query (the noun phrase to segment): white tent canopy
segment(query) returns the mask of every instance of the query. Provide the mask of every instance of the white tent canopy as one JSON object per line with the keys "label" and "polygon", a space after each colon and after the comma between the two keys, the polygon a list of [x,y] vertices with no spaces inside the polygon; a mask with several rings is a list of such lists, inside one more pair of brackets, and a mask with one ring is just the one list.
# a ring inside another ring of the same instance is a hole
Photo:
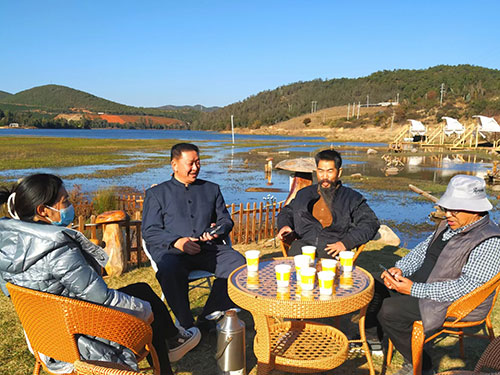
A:
{"label": "white tent canopy", "polygon": [[457,120],[453,118],[444,116],[442,118],[446,120],[446,124],[444,128],[444,132],[446,136],[450,136],[454,133],[458,135],[464,134],[465,130],[465,129],[463,125]]}
{"label": "white tent canopy", "polygon": [[410,132],[412,136],[418,135],[422,136],[426,134],[426,127],[419,121],[411,119],[407,120],[411,122]]}
{"label": "white tent canopy", "polygon": [[479,131],[482,132],[500,132],[500,126],[496,121],[494,118],[480,115],[475,115],[474,118],[478,118],[479,120]]}

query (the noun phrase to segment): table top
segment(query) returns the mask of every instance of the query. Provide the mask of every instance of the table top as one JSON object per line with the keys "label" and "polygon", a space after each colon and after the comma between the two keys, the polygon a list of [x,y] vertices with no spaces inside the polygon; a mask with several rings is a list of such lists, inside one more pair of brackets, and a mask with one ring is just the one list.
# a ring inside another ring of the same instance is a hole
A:
{"label": "table top", "polygon": [[[270,316],[298,318],[315,318],[341,315],[361,309],[369,303],[373,295],[373,277],[365,270],[360,267],[356,266],[351,274],[351,278],[341,275],[335,279],[333,296],[324,296],[319,294],[319,288],[316,281],[314,290],[307,293],[300,291],[296,282],[296,275],[293,258],[277,258],[260,261],[258,273],[248,273],[246,265],[238,268],[230,274],[228,286],[229,294],[235,303],[250,311],[254,310]],[[288,264],[292,266],[289,288],[282,291],[277,288],[275,269],[276,264]]]}

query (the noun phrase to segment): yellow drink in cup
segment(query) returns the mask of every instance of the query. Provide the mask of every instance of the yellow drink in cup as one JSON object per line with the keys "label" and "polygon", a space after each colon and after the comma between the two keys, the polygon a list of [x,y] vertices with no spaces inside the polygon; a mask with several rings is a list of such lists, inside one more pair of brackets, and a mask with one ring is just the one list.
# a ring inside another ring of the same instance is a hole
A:
{"label": "yellow drink in cup", "polygon": [[291,266],[287,264],[279,264],[275,266],[276,277],[277,283],[278,288],[282,289],[284,288],[288,288],[289,285],[290,275]]}
{"label": "yellow drink in cup", "polygon": [[322,271],[318,273],[318,281],[320,290],[320,294],[329,295],[331,295],[333,291],[333,282],[335,274],[331,271]]}
{"label": "yellow drink in cup", "polygon": [[314,246],[302,246],[301,250],[303,255],[307,255],[311,259],[310,262],[311,265],[314,264],[316,251],[316,247]]}
{"label": "yellow drink in cup", "polygon": [[348,273],[352,272],[353,268],[353,264],[354,252],[352,251],[341,251],[339,254],[340,258],[340,262],[344,273]]}
{"label": "yellow drink in cup", "polygon": [[314,289],[315,279],[316,269],[311,267],[303,267],[305,268],[301,268],[300,272],[301,278],[301,287],[303,291],[311,291]]}
{"label": "yellow drink in cup", "polygon": [[257,272],[259,263],[260,251],[258,250],[250,250],[245,252],[245,255],[247,263],[247,271],[250,272]]}
{"label": "yellow drink in cup", "polygon": [[330,271],[334,273],[335,274],[336,273],[337,261],[334,259],[323,258],[321,261],[322,271]]}
{"label": "yellow drink in cup", "polygon": [[339,281],[339,285],[340,287],[345,289],[349,289],[353,287],[353,279],[351,274],[349,273],[348,273],[341,276],[340,275]]}
{"label": "yellow drink in cup", "polygon": [[250,289],[258,289],[259,287],[259,278],[258,273],[248,273],[247,276],[247,288]]}
{"label": "yellow drink in cup", "polygon": [[286,291],[282,291],[278,290],[277,293],[277,299],[282,300],[290,300],[290,293],[287,289]]}

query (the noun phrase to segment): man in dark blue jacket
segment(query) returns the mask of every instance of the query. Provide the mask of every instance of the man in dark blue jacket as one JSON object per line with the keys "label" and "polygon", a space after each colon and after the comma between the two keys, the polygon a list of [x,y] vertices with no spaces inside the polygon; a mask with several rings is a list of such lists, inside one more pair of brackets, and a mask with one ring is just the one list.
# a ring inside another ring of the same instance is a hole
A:
{"label": "man in dark blue jacket", "polygon": [[195,144],[180,143],[173,146],[171,152],[171,163],[174,174],[172,178],[147,190],[143,210],[143,236],[153,260],[157,263],[158,271],[156,275],[168,303],[182,327],[189,328],[195,323],[190,310],[188,292],[188,276],[190,271],[198,269],[214,272],[216,277],[213,287],[202,313],[198,318],[197,324],[201,329],[208,326],[205,316],[216,310],[225,310],[234,306],[227,293],[227,278],[232,271],[245,263],[244,257],[231,248],[228,235],[232,229],[233,224],[218,185],[198,178],[200,167],[199,149]]}
{"label": "man in dark blue jacket", "polygon": [[318,183],[304,188],[298,191],[294,199],[282,209],[277,219],[279,231],[278,236],[282,240],[294,231],[298,239],[293,241],[288,255],[300,254],[302,245],[316,245],[318,257],[333,257],[343,250],[350,250],[367,242],[373,238],[379,229],[379,223],[377,217],[367,204],[365,198],[359,193],[342,185],[339,179],[342,172],[342,160],[340,154],[333,150],[323,150],[315,156],[317,177]]}

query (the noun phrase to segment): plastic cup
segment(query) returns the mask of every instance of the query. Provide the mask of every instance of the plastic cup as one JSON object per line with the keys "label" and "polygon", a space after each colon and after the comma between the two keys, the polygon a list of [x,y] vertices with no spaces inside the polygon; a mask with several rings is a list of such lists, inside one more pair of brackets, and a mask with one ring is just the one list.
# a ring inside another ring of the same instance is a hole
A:
{"label": "plastic cup", "polygon": [[247,288],[250,289],[254,290],[259,288],[259,278],[258,273],[251,273],[247,274]]}
{"label": "plastic cup", "polygon": [[316,247],[314,246],[302,246],[301,250],[303,255],[307,255],[311,260],[310,259],[310,264],[314,264],[316,251]]}
{"label": "plastic cup", "polygon": [[290,300],[290,292],[288,290],[284,291],[277,290],[277,296],[276,294],[277,299],[282,300]]}
{"label": "plastic cup", "polygon": [[305,268],[301,268],[300,272],[301,278],[301,287],[303,291],[311,291],[314,289],[315,279],[316,269],[311,267],[303,267]]}
{"label": "plastic cup", "polygon": [[345,289],[349,289],[353,287],[353,279],[351,274],[345,274],[339,277],[339,285],[340,287]]}
{"label": "plastic cup", "polygon": [[352,251],[341,251],[339,254],[340,258],[340,262],[343,270],[343,272],[349,273],[352,272],[353,268],[353,264],[354,252]]}
{"label": "plastic cup", "polygon": [[258,250],[250,250],[245,252],[245,255],[247,263],[247,271],[250,272],[257,272],[258,270],[259,263],[260,251]]}
{"label": "plastic cup", "polygon": [[337,261],[334,259],[323,258],[321,261],[322,271],[330,271],[334,273],[335,274],[336,273]]}
{"label": "plastic cup", "polygon": [[320,292],[320,294],[325,295],[332,295],[333,289],[333,282],[335,274],[331,271],[320,271],[322,272],[318,272],[318,281]]}
{"label": "plastic cup", "polygon": [[302,268],[309,267],[310,257],[306,255],[298,255],[294,256],[294,262],[296,271],[296,275],[297,283],[300,283],[300,271]]}
{"label": "plastic cup", "polygon": [[290,279],[290,274],[291,266],[287,264],[279,264],[275,266],[276,278],[278,288],[282,289],[283,288],[288,288]]}

